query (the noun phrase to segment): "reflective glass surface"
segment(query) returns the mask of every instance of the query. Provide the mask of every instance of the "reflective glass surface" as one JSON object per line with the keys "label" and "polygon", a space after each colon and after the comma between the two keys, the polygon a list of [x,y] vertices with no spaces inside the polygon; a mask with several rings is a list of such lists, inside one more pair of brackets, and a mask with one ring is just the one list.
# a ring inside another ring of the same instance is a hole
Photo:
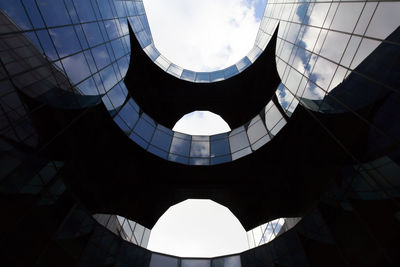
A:
{"label": "reflective glass surface", "polygon": [[[321,112],[334,111],[320,106],[324,98],[333,90],[378,47],[381,43],[400,23],[398,14],[399,6],[398,1],[377,3],[360,1],[344,2],[289,2],[277,0],[267,2],[254,45],[249,53],[234,65],[215,72],[196,72],[179,67],[161,55],[154,44],[142,1],[74,1],[23,0],[10,5],[10,1],[2,1],[1,8],[17,26],[3,26],[2,32],[16,32],[3,40],[14,53],[18,60],[5,61],[6,67],[18,86],[31,95],[38,96],[44,92],[32,90],[26,82],[28,74],[36,77],[39,72],[47,71],[46,83],[53,84],[47,89],[68,91],[78,96],[75,102],[79,105],[91,102],[82,100],[79,96],[100,96],[115,121],[130,138],[144,148],[160,157],[186,164],[218,164],[236,159],[253,152],[271,140],[284,126],[299,103]],[[254,62],[265,48],[275,30],[279,26],[276,51],[277,69],[282,81],[276,93],[280,109],[271,100],[260,114],[265,114],[265,120],[257,114],[249,124],[233,130],[223,138],[207,137],[200,141],[201,137],[180,138],[172,130],[160,131],[163,127],[149,118],[143,119],[144,114],[138,106],[134,111],[128,104],[132,101],[123,82],[130,60],[128,23],[130,23],[143,49],[158,66],[176,77],[193,82],[215,82],[227,79],[243,71]],[[12,45],[23,43],[31,48],[28,53]],[[42,54],[52,63],[41,69],[35,67],[46,64]],[[53,102],[65,105],[65,101]],[[50,73],[57,73],[56,78]]]}

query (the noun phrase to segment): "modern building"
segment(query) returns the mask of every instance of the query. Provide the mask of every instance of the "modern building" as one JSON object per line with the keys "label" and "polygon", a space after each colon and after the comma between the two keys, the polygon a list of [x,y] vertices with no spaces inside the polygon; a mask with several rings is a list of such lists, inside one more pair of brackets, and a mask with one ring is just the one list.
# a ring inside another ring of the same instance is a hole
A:
{"label": "modern building", "polygon": [[[159,53],[153,41],[142,1],[92,0],[2,0],[0,6],[0,193],[2,212],[0,236],[1,265],[8,266],[262,266],[400,266],[400,149],[400,97],[400,1],[268,1],[253,49],[237,63],[225,69],[213,72],[196,72],[179,67]],[[260,227],[261,232],[266,231],[268,222],[280,218],[287,218],[273,241],[261,234],[248,251],[238,254],[207,259],[184,258],[152,252],[146,249],[151,228],[168,207],[188,198],[204,198],[211,199],[229,208],[248,231]],[[227,133],[210,136],[192,136],[171,130],[174,121],[197,108],[214,111],[227,120],[233,130]]]}

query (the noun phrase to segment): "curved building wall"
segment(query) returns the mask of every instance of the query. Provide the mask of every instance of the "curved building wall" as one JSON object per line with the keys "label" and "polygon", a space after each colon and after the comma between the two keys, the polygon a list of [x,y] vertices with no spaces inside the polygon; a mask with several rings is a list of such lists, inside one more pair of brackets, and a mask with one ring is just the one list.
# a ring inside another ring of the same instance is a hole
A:
{"label": "curved building wall", "polygon": [[[398,253],[400,236],[399,193],[399,87],[399,1],[324,1],[320,2],[268,1],[255,45],[262,49],[266,45],[279,22],[279,43],[276,51],[277,67],[282,79],[276,95],[283,112],[277,104],[268,104],[266,109],[271,115],[272,120],[253,124],[261,127],[265,137],[277,127],[291,122],[284,116],[297,116],[294,108],[298,103],[307,108],[308,119],[317,122],[326,134],[326,138],[348,157],[339,161],[335,178],[315,205],[311,206],[298,224],[268,243],[240,254],[241,266],[398,266],[400,262]],[[28,72],[35,75],[41,73],[35,64],[47,66],[50,61],[53,67],[45,67],[44,76],[59,70],[65,77],[53,73],[48,79],[61,83],[69,78],[68,89],[88,95],[100,96],[114,119],[130,136],[134,133],[151,145],[151,139],[130,121],[141,121],[150,125],[151,133],[162,130],[142,114],[128,94],[122,81],[128,66],[129,47],[127,18],[137,24],[136,35],[141,43],[148,46],[151,42],[143,5],[140,1],[119,1],[93,0],[87,1],[57,0],[13,1],[0,1],[2,12],[0,30],[1,44],[8,44],[7,38],[17,38],[9,44],[22,44],[1,51],[0,88],[1,136],[0,201],[5,219],[1,220],[1,248],[4,265],[74,265],[149,266],[153,256],[150,252],[125,241],[94,221],[90,211],[86,210],[64,182],[66,162],[43,153],[44,149],[76,122],[80,114],[68,119],[55,115],[60,126],[42,141],[35,138],[44,126],[30,119],[46,113],[45,107],[26,99],[11,82],[26,72],[17,67],[29,63]],[[219,259],[202,260],[208,266],[237,266],[237,257],[231,260]],[[19,39],[22,31],[44,55],[47,61],[32,55],[35,51],[25,47],[26,42]],[[313,136],[305,129],[291,132],[290,138],[300,143]],[[202,264],[197,260],[179,259],[164,255],[171,264]],[[234,152],[220,155],[245,154],[250,143],[245,140]],[[250,138],[249,127],[236,132],[239,140]],[[22,65],[9,56],[14,50],[18,51],[17,58],[24,58]],[[284,160],[289,150],[277,153],[279,159]],[[309,156],[305,150],[301,162],[306,162]],[[191,144],[202,140],[183,139]],[[189,162],[190,152],[186,152],[185,162]],[[317,147],[321,140],[312,140]],[[62,103],[65,97],[56,95]],[[295,139],[299,134],[304,140]],[[14,66],[18,72],[10,72]],[[170,141],[175,134],[170,132]]]}
{"label": "curved building wall", "polygon": [[[183,135],[167,129],[142,113],[139,107],[129,97],[123,78],[127,72],[129,57],[128,20],[131,25],[141,45],[152,60],[163,69],[174,76],[195,82],[212,82],[227,78],[243,70],[256,60],[268,43],[279,22],[279,39],[276,50],[277,60],[277,68],[283,82],[277,89],[277,96],[280,104],[285,112],[290,115],[300,101],[310,109],[326,112],[336,112],[351,111],[354,107],[349,106],[347,101],[337,97],[330,97],[339,104],[320,107],[327,95],[349,75],[398,25],[397,17],[391,14],[398,9],[397,2],[353,2],[349,3],[329,2],[320,3],[272,1],[268,2],[253,49],[246,57],[233,66],[221,71],[206,73],[199,73],[181,69],[160,55],[153,42],[142,1],[116,1],[76,3],[72,2],[64,3],[40,1],[35,4],[20,2],[13,5],[3,2],[3,9],[36,44],[42,50],[53,66],[57,66],[69,79],[65,85],[56,77],[52,78],[67,89],[79,94],[90,95],[104,95],[102,100],[121,129],[127,133],[131,139],[148,151],[162,158],[185,164],[196,165],[212,165],[231,161],[249,154],[268,142],[286,123],[288,117],[281,113],[279,108],[274,108],[275,103],[271,102],[265,107],[265,120],[261,121],[257,115],[246,127],[236,129],[225,135],[210,137]],[[41,98],[56,104],[62,98],[57,95],[46,96],[41,92]],[[8,27],[3,29],[7,35],[18,30]],[[11,73],[12,79],[18,81],[18,76],[26,72]],[[370,73],[356,73],[361,79]],[[57,17],[48,10],[57,11]],[[365,103],[371,98],[365,95]],[[68,102],[63,95],[63,103]],[[132,114],[126,116],[126,111]],[[76,102],[73,98],[70,103]],[[28,87],[27,92],[32,93]]]}
{"label": "curved building wall", "polygon": [[[248,124],[221,135],[207,136],[192,136],[173,131],[161,125],[145,114],[129,95],[123,79],[128,70],[130,47],[128,25],[130,23],[138,41],[150,58],[165,71],[180,78],[194,82],[215,82],[231,77],[246,69],[261,53],[266,48],[256,44],[248,55],[234,65],[223,70],[207,73],[199,73],[181,69],[160,55],[153,42],[142,1],[67,2],[57,1],[17,2],[13,4],[4,1],[1,6],[12,21],[6,24],[16,23],[18,26],[3,28],[5,34],[12,36],[26,35],[36,45],[38,53],[41,50],[45,57],[42,64],[60,70],[53,73],[62,73],[69,78],[63,82],[56,76],[49,74],[47,80],[59,82],[45,93],[41,91],[37,92],[29,88],[24,89],[30,95],[34,94],[37,99],[46,103],[62,103],[63,107],[85,106],[97,104],[95,97],[85,99],[69,96],[70,101],[63,92],[69,91],[77,95],[102,96],[102,100],[117,124],[136,143],[151,153],[168,160],[188,165],[213,165],[232,161],[252,153],[270,141],[286,124],[288,117],[275,106],[278,103],[271,100]],[[11,80],[19,81],[25,79],[20,75],[26,75],[24,70],[9,74]],[[294,100],[288,109],[290,115],[297,104]],[[29,61],[24,67],[36,70],[35,65]],[[263,44],[269,43],[265,39]]]}

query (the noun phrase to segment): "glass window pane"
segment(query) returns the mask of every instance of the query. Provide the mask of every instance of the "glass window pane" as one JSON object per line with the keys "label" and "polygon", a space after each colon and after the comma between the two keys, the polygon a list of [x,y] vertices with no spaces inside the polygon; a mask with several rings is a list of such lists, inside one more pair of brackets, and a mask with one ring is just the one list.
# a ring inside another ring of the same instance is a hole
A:
{"label": "glass window pane", "polygon": [[143,26],[138,16],[133,16],[135,17],[130,17],[129,20],[131,26],[133,31],[136,33],[143,30]]}
{"label": "glass window pane", "polygon": [[[33,25],[35,28],[39,28],[44,27],[44,23],[38,10],[34,0],[23,0],[23,3],[28,14],[31,20]],[[18,1],[12,1],[13,3],[9,6],[19,7]],[[18,21],[14,20],[14,18],[11,18],[18,24],[19,24]],[[7,7],[6,9],[2,9],[5,10],[7,13]]]}
{"label": "glass window pane", "polygon": [[155,133],[151,142],[153,145],[164,150],[168,152],[172,141],[173,135],[172,130],[170,133],[166,133],[166,132],[159,129],[157,129]]}
{"label": "glass window pane", "polygon": [[77,84],[77,89],[84,95],[98,95],[98,92],[93,79],[91,78],[89,78],[79,84],[78,86]]}
{"label": "glass window pane", "polygon": [[233,65],[229,67],[224,70],[224,73],[225,79],[229,78],[237,74],[238,73],[238,69],[237,69],[236,65]]}
{"label": "glass window pane", "polygon": [[137,223],[135,226],[134,231],[134,235],[136,239],[138,244],[140,244],[141,243],[145,228],[141,225]]}
{"label": "glass window pane", "polygon": [[324,21],[329,9],[330,5],[330,3],[319,3],[315,4],[312,10],[312,13],[310,17],[309,24],[314,26],[321,27]]}
{"label": "glass window pane", "polygon": [[211,158],[211,163],[209,164],[214,165],[219,164],[232,161],[231,155],[230,154],[228,155],[215,157]]}
{"label": "glass window pane", "polygon": [[301,25],[296,23],[289,23],[290,26],[288,31],[286,33],[286,40],[291,43],[296,43],[296,41]]}
{"label": "glass window pane", "polygon": [[71,24],[71,21],[64,4],[63,0],[38,0],[36,1],[43,16],[48,27],[64,25],[69,24]]}
{"label": "glass window pane", "polygon": [[338,63],[342,56],[342,55],[350,37],[350,35],[336,32],[332,31],[329,31],[325,40],[325,42],[320,52],[321,55]]}
{"label": "glass window pane", "polygon": [[76,11],[73,3],[72,0],[64,0],[65,5],[68,13],[69,14],[71,19],[74,24],[79,23],[78,16],[77,18],[77,13]]}
{"label": "glass window pane", "polygon": [[142,241],[140,245],[145,248],[147,248],[147,247],[149,240],[149,239],[151,232],[150,230],[146,228],[143,236]]}
{"label": "glass window pane", "polygon": [[120,36],[119,33],[119,29],[117,25],[118,21],[116,20],[109,20],[104,22],[105,27],[110,40],[117,38]]}
{"label": "glass window pane", "polygon": [[155,48],[153,44],[151,44],[147,46],[144,50],[145,50],[147,55],[153,60],[151,61],[155,61],[160,55],[160,54],[156,48]]}
{"label": "glass window pane", "polygon": [[44,30],[42,30],[36,32],[40,41],[42,47],[46,56],[50,58],[51,60],[55,60],[58,59],[58,56],[56,51],[50,38],[48,31]]}
{"label": "glass window pane", "polygon": [[278,122],[283,116],[282,115],[279,111],[275,105],[273,105],[266,113],[265,118],[267,129],[271,130]]}
{"label": "glass window pane", "polygon": [[123,224],[122,227],[127,239],[127,240],[131,240],[132,235],[132,231],[130,227],[129,226],[128,221],[125,219]]}
{"label": "glass window pane", "polygon": [[358,22],[355,30],[354,33],[363,35],[370,21],[372,15],[375,10],[377,3],[378,2],[370,2],[365,4],[365,6],[361,16]]}
{"label": "glass window pane", "polygon": [[212,157],[217,156],[229,154],[231,153],[229,144],[228,139],[222,139],[220,140],[212,141],[211,144],[211,155]]}
{"label": "glass window pane", "polygon": [[260,116],[258,115],[250,122],[250,126],[248,128],[247,133],[251,144],[253,144],[261,138],[266,135],[268,135],[267,129],[266,128]]}
{"label": "glass window pane", "polygon": [[111,63],[108,52],[105,45],[101,45],[91,49],[94,59],[99,70],[103,68]]}
{"label": "glass window pane", "polygon": [[181,155],[187,157],[189,156],[190,144],[190,139],[182,139],[178,137],[176,133],[175,133],[171,144],[170,153],[176,154],[177,155]]}
{"label": "glass window pane", "polygon": [[73,53],[77,52],[81,50],[81,47],[73,27],[69,26],[67,27],[63,27],[59,28],[49,29],[49,33],[53,40],[55,46],[60,56],[60,57],[64,57]]}
{"label": "glass window pane", "polygon": [[190,165],[210,165],[210,162],[209,158],[190,158]]}
{"label": "glass window pane", "polygon": [[108,0],[97,0],[101,15],[103,19],[112,19],[113,17],[113,16],[110,5]]}
{"label": "glass window pane", "polygon": [[187,157],[177,155],[173,154],[169,154],[168,159],[171,161],[177,162],[183,164],[188,164],[189,158]]}
{"label": "glass window pane", "polygon": [[246,132],[245,130],[244,132],[244,127],[241,127],[242,131],[238,133],[235,134],[231,134],[234,132],[232,131],[229,137],[230,148],[231,148],[232,153],[233,153],[244,148],[250,146]]}
{"label": "glass window pane", "polygon": [[78,37],[80,43],[83,49],[85,49],[89,48],[86,38],[83,31],[82,27],[79,25],[80,26],[75,26],[74,28]]}
{"label": "glass window pane", "polygon": [[182,259],[181,262],[181,267],[210,267],[210,260],[206,259]]}
{"label": "glass window pane", "polygon": [[336,64],[329,61],[321,57],[319,57],[315,65],[313,71],[311,76],[310,74],[310,79],[324,89],[328,89],[331,81],[336,70],[337,66]]}
{"label": "glass window pane", "polygon": [[182,73],[182,74],[181,78],[185,80],[192,81],[194,81],[196,76],[196,73],[195,72],[184,69]]}
{"label": "glass window pane", "polygon": [[249,60],[247,56],[243,58],[236,64],[236,65],[239,72],[243,71],[245,69],[249,66],[251,65],[251,61]]}
{"label": "glass window pane", "polygon": [[144,14],[145,12],[144,6],[142,1],[136,1],[135,3],[134,1],[135,7],[139,15]]}
{"label": "glass window pane", "polygon": [[262,51],[259,47],[255,46],[250,52],[248,56],[249,60],[254,63],[255,61],[262,52]]}
{"label": "glass window pane", "polygon": [[215,72],[211,72],[210,75],[210,81],[213,82],[219,81],[224,79],[224,72],[222,71],[213,71]]}
{"label": "glass window pane", "polygon": [[139,120],[134,129],[135,133],[136,133],[141,137],[147,142],[150,142],[151,139],[154,131],[155,130],[154,126],[153,126],[144,119],[143,120],[143,115]]}
{"label": "glass window pane", "polygon": [[92,6],[90,1],[88,1],[74,0],[74,2],[75,8],[78,14],[78,16],[81,22],[85,22],[92,21],[96,20],[95,14],[94,14]]}
{"label": "glass window pane", "polygon": [[150,264],[150,267],[161,267],[159,266],[168,267],[178,267],[178,258],[162,255],[154,253],[152,253]]}
{"label": "glass window pane", "polygon": [[313,27],[305,27],[305,32],[302,38],[302,42],[304,42],[304,44],[303,46],[308,50],[312,51],[316,42],[317,41],[320,30],[320,29]]}
{"label": "glass window pane", "polygon": [[349,67],[354,56],[357,51],[359,45],[361,41],[361,37],[356,36],[352,36],[348,44],[345,52],[344,53],[340,63],[341,64],[346,67]]}
{"label": "glass window pane", "polygon": [[[118,59],[125,55],[124,48],[121,39],[117,39],[113,41],[112,40],[111,44],[113,51],[115,55],[116,59]],[[125,61],[121,61],[121,59],[118,63],[119,65],[123,64],[127,66],[124,66],[127,71],[128,67],[128,63]],[[126,71],[123,73],[126,74]],[[126,62],[127,64],[124,63]]]}
{"label": "glass window pane", "polygon": [[101,34],[100,29],[97,23],[98,22],[96,22],[92,23],[82,24],[83,29],[90,46],[94,46],[96,45],[104,42],[103,38]]}
{"label": "glass window pane", "polygon": [[101,79],[105,88],[106,92],[107,91],[114,87],[117,83],[118,82],[116,77],[115,74],[114,70],[112,66],[108,66],[110,67],[107,67],[100,72]]}
{"label": "glass window pane", "polygon": [[177,66],[178,65],[173,64],[172,63],[168,69],[168,72],[177,77],[180,78],[182,74],[183,70],[182,68]]}
{"label": "glass window pane", "polygon": [[382,42],[374,40],[373,40],[366,38],[364,38],[361,43],[350,67],[352,69],[356,68],[368,55],[374,51],[377,46]]}
{"label": "glass window pane", "polygon": [[287,79],[285,83],[286,87],[293,92],[297,92],[299,85],[303,76],[296,70],[292,68],[288,68],[289,72]]}
{"label": "glass window pane", "polygon": [[137,144],[143,148],[146,149],[148,145],[148,144],[142,137],[138,136],[135,132],[131,132],[130,136],[128,137],[132,140]]}
{"label": "glass window pane", "polygon": [[353,30],[358,19],[364,5],[363,1],[358,3],[340,3],[331,26],[332,29],[334,29],[346,32],[353,32]]}
{"label": "glass window pane", "polygon": [[172,62],[170,62],[165,58],[163,56],[159,56],[155,61],[156,64],[165,71],[167,70],[171,63]]}
{"label": "glass window pane", "polygon": [[399,2],[379,2],[378,6],[370,23],[367,30],[366,35],[369,36],[376,37],[381,39],[385,39],[389,35],[400,25],[400,6]]}
{"label": "glass window pane", "polygon": [[168,152],[167,152],[156,147],[152,145],[150,145],[147,150],[151,153],[152,153],[164,159],[166,159],[168,156]]}
{"label": "glass window pane", "polygon": [[327,30],[322,29],[319,34],[317,41],[315,44],[315,46],[313,48],[313,52],[317,54],[318,54],[322,46],[326,36],[328,32]]}
{"label": "glass window pane", "polygon": [[258,149],[270,141],[271,139],[269,135],[266,135],[264,136],[257,141],[252,144],[251,146],[253,151],[257,150]]}
{"label": "glass window pane", "polygon": [[208,82],[210,81],[210,77],[208,72],[198,72],[196,75],[196,82]]}
{"label": "glass window pane", "polygon": [[229,267],[227,266],[232,267],[241,267],[241,262],[240,255],[235,255],[237,256],[225,257],[224,260],[224,266]]}
{"label": "glass window pane", "polygon": [[284,126],[286,125],[286,121],[285,119],[281,119],[277,125],[271,130],[271,134],[275,136],[283,127]]}
{"label": "glass window pane", "polygon": [[80,53],[66,58],[62,60],[62,63],[68,76],[68,77],[72,84],[74,84],[78,83],[89,76],[90,75],[90,71],[83,53]]}
{"label": "glass window pane", "polygon": [[198,141],[194,140],[194,136],[192,142],[191,146],[190,157],[209,157],[210,153],[210,144],[208,140],[200,141]]}
{"label": "glass window pane", "polygon": [[118,83],[108,94],[110,100],[115,107],[120,107],[124,103],[126,98],[126,94],[121,87],[120,87]]}
{"label": "glass window pane", "polygon": [[339,4],[334,2],[331,5],[327,15],[325,19],[325,21],[323,25],[324,28],[329,28],[331,25],[333,20]]}
{"label": "glass window pane", "polygon": [[234,153],[232,153],[232,160],[235,160],[245,156],[251,153],[252,153],[252,151],[250,147],[247,147],[247,148],[240,150]]}
{"label": "glass window pane", "polygon": [[127,104],[120,110],[119,114],[126,123],[131,130],[133,126],[134,126],[139,117],[138,111],[137,113],[132,106],[128,104]]}

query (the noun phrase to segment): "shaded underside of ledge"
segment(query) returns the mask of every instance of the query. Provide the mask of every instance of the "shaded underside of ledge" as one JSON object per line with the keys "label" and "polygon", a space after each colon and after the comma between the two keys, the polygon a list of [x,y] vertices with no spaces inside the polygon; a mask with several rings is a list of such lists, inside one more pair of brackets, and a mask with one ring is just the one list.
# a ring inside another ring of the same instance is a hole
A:
{"label": "shaded underside of ledge", "polygon": [[172,129],[176,122],[186,114],[198,110],[208,110],[221,116],[232,129],[239,127],[249,121],[264,108],[275,92],[281,80],[276,68],[275,52],[278,27],[266,48],[253,64],[242,72],[228,79],[211,83],[195,83],[179,79],[166,72],[156,65],[142,49],[132,30],[129,25],[130,32],[131,52],[130,66],[124,80],[132,97],[143,110],[147,114],[159,123]]}

